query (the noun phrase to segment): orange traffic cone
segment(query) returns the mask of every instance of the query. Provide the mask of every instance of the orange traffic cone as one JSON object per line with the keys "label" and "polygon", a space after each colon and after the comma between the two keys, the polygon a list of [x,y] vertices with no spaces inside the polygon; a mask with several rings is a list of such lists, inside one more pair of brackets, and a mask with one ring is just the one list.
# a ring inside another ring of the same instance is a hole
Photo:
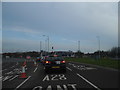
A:
{"label": "orange traffic cone", "polygon": [[25,70],[25,66],[23,64],[22,69],[22,71],[20,77],[21,78],[27,78],[27,76]]}
{"label": "orange traffic cone", "polygon": [[24,61],[23,66],[27,67],[26,66],[26,61]]}

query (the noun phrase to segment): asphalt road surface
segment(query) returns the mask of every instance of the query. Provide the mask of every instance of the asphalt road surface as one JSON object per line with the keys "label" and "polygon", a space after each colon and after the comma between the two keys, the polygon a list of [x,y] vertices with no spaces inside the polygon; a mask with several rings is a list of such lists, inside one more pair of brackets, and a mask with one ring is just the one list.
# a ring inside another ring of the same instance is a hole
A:
{"label": "asphalt road surface", "polygon": [[0,70],[1,73],[2,71],[2,76],[0,76],[0,80],[2,81],[2,90],[7,90],[11,89],[12,90],[22,90],[28,88],[26,89],[33,90],[79,90],[84,88],[87,89],[89,88],[95,90],[104,90],[112,88],[110,89],[118,90],[119,86],[118,83],[119,85],[118,79],[119,81],[119,74],[117,70],[107,69],[94,66],[77,63],[71,62],[67,62],[67,71],[66,73],[58,70],[49,72],[50,73],[45,73],[43,65],[40,63],[35,64],[33,60],[27,60],[25,71],[26,71],[27,78],[20,78],[20,77],[22,70],[22,66],[25,59],[19,60],[15,59],[14,62],[3,62],[2,66],[2,70]]}

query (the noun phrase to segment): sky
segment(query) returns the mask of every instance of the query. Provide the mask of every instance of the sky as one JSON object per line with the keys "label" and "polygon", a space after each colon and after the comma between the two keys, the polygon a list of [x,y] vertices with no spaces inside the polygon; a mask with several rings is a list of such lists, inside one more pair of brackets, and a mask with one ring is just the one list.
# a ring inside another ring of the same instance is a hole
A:
{"label": "sky", "polygon": [[100,41],[100,50],[104,50],[105,51],[110,49],[113,47],[118,46],[118,3],[116,2],[3,2],[2,5],[2,52],[14,52],[35,51],[39,51],[40,49],[40,40],[42,43],[42,50],[48,50],[47,46],[47,40],[49,36],[49,48],[51,52],[53,46],[55,51],[69,51],[67,50],[77,51],[78,49],[78,41],[80,41],[80,51],[87,53],[88,52],[93,52],[98,50],[99,49],[98,44],[99,46],[98,42]]}

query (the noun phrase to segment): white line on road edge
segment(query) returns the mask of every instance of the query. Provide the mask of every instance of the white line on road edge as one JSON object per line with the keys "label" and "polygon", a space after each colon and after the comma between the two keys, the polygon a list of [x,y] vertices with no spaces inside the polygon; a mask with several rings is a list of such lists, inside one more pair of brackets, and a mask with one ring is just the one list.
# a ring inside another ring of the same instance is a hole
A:
{"label": "white line on road edge", "polygon": [[16,78],[17,77],[19,76],[17,75],[12,78],[8,80],[10,81]]}
{"label": "white line on road edge", "polygon": [[88,83],[98,90],[102,90],[96,86],[89,81],[79,74],[78,73],[76,74]]}
{"label": "white line on road edge", "polygon": [[69,67],[65,67],[69,70],[72,71],[72,69],[68,68]]}
{"label": "white line on road edge", "polygon": [[16,90],[20,87],[28,80],[32,77],[30,76],[25,80],[21,83],[21,84],[17,86],[15,90]]}
{"label": "white line on road edge", "polygon": [[35,73],[38,67],[36,67],[34,71]]}

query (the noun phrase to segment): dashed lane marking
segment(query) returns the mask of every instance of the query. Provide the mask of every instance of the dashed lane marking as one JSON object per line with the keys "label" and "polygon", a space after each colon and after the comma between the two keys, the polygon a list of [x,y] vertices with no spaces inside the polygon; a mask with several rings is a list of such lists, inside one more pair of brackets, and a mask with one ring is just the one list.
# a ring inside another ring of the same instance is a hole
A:
{"label": "dashed lane marking", "polygon": [[17,75],[12,78],[8,80],[10,81],[16,78],[17,77],[19,76]]}
{"label": "dashed lane marking", "polygon": [[32,77],[30,75],[28,78],[24,80],[21,84],[17,86],[15,90],[17,90],[19,88],[27,81]]}
{"label": "dashed lane marking", "polygon": [[78,76],[91,85],[98,90],[102,90],[99,88],[95,85],[82,76],[81,75],[77,73]]}
{"label": "dashed lane marking", "polygon": [[35,73],[38,68],[37,66],[34,71]]}
{"label": "dashed lane marking", "polygon": [[69,70],[72,71],[72,69],[68,68],[69,67],[65,67]]}

